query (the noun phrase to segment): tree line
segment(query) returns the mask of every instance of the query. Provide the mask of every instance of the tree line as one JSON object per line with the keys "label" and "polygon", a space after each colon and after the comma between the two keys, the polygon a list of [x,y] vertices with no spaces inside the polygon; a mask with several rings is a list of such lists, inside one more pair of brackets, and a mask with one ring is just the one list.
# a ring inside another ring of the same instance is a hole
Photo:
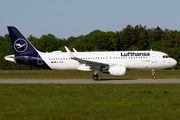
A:
{"label": "tree line", "polygon": [[[159,51],[164,52],[168,54],[179,62],[180,60],[180,31],[174,30],[170,30],[166,29],[162,30],[161,28],[157,26],[157,28],[148,28],[147,30],[146,26],[137,25],[135,26],[128,25],[120,31],[112,32],[113,31],[104,32],[100,30],[95,30],[86,35],[81,35],[77,37],[72,36],[67,39],[60,39],[51,34],[43,35],[39,38],[37,38],[32,35],[31,35],[27,38],[39,51],[46,52],[50,52],[58,50],[65,52],[64,46],[68,46],[71,51],[73,47],[74,48],[78,51],[121,51],[144,50],[148,50],[152,49],[154,51]],[[29,70],[40,69],[34,67],[23,65],[15,64],[4,60],[4,56],[12,54],[14,54],[13,51],[9,35],[7,34],[3,36],[0,36],[0,70]]]}

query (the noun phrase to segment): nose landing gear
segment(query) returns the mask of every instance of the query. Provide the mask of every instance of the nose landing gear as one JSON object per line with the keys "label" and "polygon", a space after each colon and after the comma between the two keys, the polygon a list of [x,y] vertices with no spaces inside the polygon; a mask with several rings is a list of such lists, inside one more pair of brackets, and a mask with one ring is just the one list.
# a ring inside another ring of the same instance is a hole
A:
{"label": "nose landing gear", "polygon": [[154,68],[153,70],[152,68],[152,78],[155,79],[156,79],[155,72]]}

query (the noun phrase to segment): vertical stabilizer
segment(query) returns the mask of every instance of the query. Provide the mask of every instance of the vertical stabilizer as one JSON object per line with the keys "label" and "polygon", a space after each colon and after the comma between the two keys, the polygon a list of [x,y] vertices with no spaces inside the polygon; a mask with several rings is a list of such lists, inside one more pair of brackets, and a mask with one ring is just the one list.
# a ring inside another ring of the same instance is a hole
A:
{"label": "vertical stabilizer", "polygon": [[11,40],[12,46],[14,51],[14,55],[6,56],[5,59],[12,62],[16,62],[16,63],[29,65],[42,68],[50,69],[50,68],[45,62],[42,58],[39,53],[42,53],[38,51],[37,51],[35,47],[28,41],[18,29],[14,26],[8,26],[9,35]]}
{"label": "vertical stabilizer", "polygon": [[8,26],[9,36],[10,34],[11,41],[15,56],[24,55],[34,54],[38,54],[37,51],[33,46],[23,35],[15,26]]}

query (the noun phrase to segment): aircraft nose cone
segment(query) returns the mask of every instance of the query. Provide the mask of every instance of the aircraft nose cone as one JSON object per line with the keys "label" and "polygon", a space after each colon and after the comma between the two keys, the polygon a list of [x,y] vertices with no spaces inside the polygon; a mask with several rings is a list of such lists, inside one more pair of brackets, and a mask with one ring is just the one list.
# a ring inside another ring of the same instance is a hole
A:
{"label": "aircraft nose cone", "polygon": [[172,63],[174,67],[177,63],[177,62],[174,58]]}
{"label": "aircraft nose cone", "polygon": [[175,65],[173,66],[177,65],[177,61],[175,59],[174,62]]}

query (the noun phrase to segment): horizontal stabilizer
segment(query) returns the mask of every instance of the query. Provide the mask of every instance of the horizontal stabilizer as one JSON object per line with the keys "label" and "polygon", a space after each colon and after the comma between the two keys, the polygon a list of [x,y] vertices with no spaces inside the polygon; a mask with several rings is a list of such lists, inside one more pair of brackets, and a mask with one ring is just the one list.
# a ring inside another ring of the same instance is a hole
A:
{"label": "horizontal stabilizer", "polygon": [[20,57],[16,57],[13,55],[7,55],[9,56],[5,56],[4,59],[8,61],[15,62],[17,61],[15,60],[28,60],[28,58],[22,57],[24,58]]}

